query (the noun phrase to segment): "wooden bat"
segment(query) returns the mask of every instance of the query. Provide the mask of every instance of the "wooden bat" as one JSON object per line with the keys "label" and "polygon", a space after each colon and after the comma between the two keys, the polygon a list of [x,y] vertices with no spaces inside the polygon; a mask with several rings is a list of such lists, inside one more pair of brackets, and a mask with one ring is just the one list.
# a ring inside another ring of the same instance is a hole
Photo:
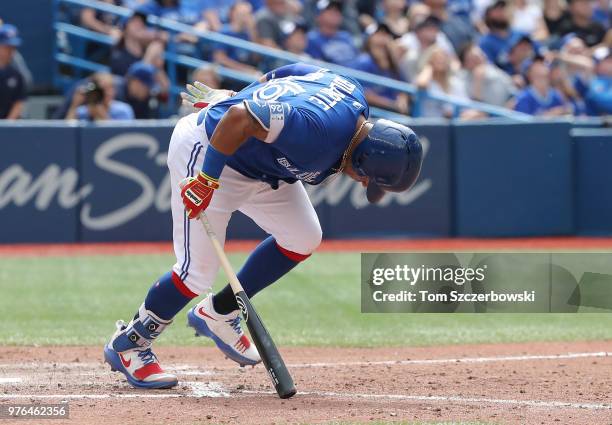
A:
{"label": "wooden bat", "polygon": [[270,377],[278,395],[282,399],[289,398],[296,394],[296,389],[292,378],[279,352],[270,335],[250,301],[236,275],[205,213],[204,211],[198,216],[212,244],[224,270],[248,328],[265,367]]}

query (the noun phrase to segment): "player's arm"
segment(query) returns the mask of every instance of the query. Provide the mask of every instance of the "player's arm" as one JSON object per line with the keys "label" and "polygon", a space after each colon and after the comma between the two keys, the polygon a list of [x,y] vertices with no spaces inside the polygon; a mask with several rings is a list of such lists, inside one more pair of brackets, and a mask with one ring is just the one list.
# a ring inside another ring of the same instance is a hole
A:
{"label": "player's arm", "polygon": [[[266,140],[268,133],[248,110],[244,104],[237,104],[230,107],[217,126],[214,133],[211,138],[210,145],[220,153],[226,156],[231,156],[249,138],[254,137],[260,140]],[[206,156],[203,170],[206,171],[207,167]]]}
{"label": "player's arm", "polygon": [[237,104],[231,106],[224,115],[215,129],[206,152],[202,171],[195,177],[187,178],[181,182],[181,196],[189,218],[198,218],[201,212],[207,208],[211,201],[214,191],[220,187],[219,178],[229,156],[233,155],[249,138],[254,137],[261,140],[267,140],[268,132],[254,116],[249,112],[244,104]]}

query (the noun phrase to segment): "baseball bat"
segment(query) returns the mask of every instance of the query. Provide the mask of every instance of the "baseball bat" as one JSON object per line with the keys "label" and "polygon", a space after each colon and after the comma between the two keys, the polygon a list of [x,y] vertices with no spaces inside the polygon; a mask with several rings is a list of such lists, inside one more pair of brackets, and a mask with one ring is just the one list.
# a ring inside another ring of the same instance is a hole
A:
{"label": "baseball bat", "polygon": [[199,217],[219,259],[224,270],[248,328],[252,338],[278,395],[282,399],[289,398],[296,394],[296,389],[292,378],[279,352],[270,335],[246,294],[233,269],[205,213],[201,212]]}

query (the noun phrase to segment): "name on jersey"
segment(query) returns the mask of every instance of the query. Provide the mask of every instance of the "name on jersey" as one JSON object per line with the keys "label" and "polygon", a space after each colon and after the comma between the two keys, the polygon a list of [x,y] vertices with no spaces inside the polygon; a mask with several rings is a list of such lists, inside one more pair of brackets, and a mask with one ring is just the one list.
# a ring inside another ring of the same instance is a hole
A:
{"label": "name on jersey", "polygon": [[309,98],[308,100],[314,103],[325,111],[326,111],[332,108],[340,101],[345,98],[347,94],[351,94],[355,90],[356,86],[340,76],[336,76],[332,81],[328,87],[323,88]]}
{"label": "name on jersey", "polygon": [[322,173],[320,171],[312,172],[304,172],[291,164],[285,157],[280,157],[282,158],[277,158],[277,162],[284,167],[298,179],[305,182],[312,183],[316,182],[316,178]]}

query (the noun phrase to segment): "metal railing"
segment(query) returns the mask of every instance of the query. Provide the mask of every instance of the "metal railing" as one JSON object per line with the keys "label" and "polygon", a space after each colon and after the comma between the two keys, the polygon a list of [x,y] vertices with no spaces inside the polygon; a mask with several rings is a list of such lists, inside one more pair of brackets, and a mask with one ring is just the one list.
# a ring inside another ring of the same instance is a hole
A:
{"label": "metal railing", "polygon": [[[213,32],[197,30],[191,26],[176,21],[149,15],[146,21],[151,25],[168,32],[172,35],[183,33],[196,36],[199,40],[217,44],[229,45],[245,50],[263,57],[287,63],[304,62],[324,67],[342,75],[348,76],[360,81],[388,88],[411,95],[413,99],[413,116],[419,116],[423,99],[430,99],[454,105],[455,117],[463,109],[474,109],[496,117],[502,117],[520,121],[530,121],[532,116],[501,107],[447,95],[431,93],[408,83],[338,65],[307,58],[284,51],[263,46],[255,43]],[[55,0],[55,17],[54,28],[56,35],[61,33],[111,47],[115,41],[111,37],[74,25],[59,21],[59,9],[61,4],[91,8],[126,18],[134,12],[130,9],[94,0]],[[164,58],[167,64],[172,93],[176,94],[182,89],[177,80],[177,65],[192,69],[211,63],[188,56],[176,53],[176,44],[170,36]],[[54,46],[54,57],[57,63],[71,66],[80,70],[93,71],[107,70],[107,67],[79,56],[60,51],[57,41]],[[254,81],[255,77],[250,74],[215,65],[219,76],[247,83]],[[371,111],[374,116],[389,118],[398,121],[406,121],[408,116],[378,108],[372,107]],[[54,81],[61,81],[57,67]]]}

